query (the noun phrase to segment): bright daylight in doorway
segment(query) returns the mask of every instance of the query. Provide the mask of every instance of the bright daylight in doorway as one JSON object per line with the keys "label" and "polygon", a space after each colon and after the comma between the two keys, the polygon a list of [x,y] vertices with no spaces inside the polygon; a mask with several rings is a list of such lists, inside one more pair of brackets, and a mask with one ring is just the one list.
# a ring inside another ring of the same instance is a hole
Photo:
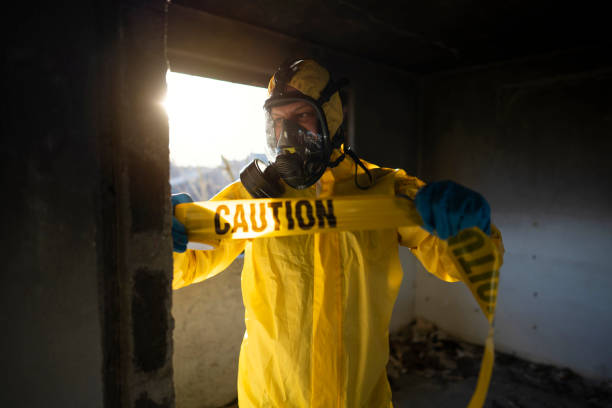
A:
{"label": "bright daylight in doorway", "polygon": [[166,78],[168,86],[166,99],[164,103],[169,117],[170,149],[170,161],[175,165],[213,168],[223,164],[222,156],[228,160],[241,160],[253,153],[263,155],[265,146],[265,123],[262,105],[267,97],[267,89],[172,72],[168,71]]}

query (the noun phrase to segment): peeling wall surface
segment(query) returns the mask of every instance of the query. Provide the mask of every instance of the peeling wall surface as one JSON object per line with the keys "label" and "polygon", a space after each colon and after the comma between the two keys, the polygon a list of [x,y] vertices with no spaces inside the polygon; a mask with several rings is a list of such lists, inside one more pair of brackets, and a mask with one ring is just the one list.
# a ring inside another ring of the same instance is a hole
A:
{"label": "peeling wall surface", "polygon": [[[492,205],[492,220],[502,231],[506,252],[501,273],[496,324],[496,344],[499,349],[532,360],[568,367],[588,377],[607,379],[612,378],[612,355],[608,341],[612,336],[610,251],[612,247],[612,137],[612,68],[609,50],[585,50],[428,77],[424,81],[424,134],[423,177],[428,180],[452,179],[482,193]],[[486,332],[485,321],[464,285],[441,283],[421,269],[416,278],[416,314],[431,320],[444,329],[469,341],[482,343]]]}

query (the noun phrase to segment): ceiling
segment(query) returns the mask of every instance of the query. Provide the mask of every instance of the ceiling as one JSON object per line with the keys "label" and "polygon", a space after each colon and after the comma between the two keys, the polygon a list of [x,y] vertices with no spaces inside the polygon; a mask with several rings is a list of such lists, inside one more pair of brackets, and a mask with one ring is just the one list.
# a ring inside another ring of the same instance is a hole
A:
{"label": "ceiling", "polygon": [[504,0],[450,0],[400,1],[388,2],[367,0],[173,0],[173,3],[265,28],[352,55],[417,73],[426,73],[584,47],[609,47],[612,42],[609,14],[605,13],[601,2],[583,2]]}

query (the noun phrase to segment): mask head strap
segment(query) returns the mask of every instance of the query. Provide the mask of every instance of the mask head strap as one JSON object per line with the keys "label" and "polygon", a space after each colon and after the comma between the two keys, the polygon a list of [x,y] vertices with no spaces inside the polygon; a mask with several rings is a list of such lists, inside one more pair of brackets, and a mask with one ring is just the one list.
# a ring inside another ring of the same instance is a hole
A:
{"label": "mask head strap", "polygon": [[339,165],[345,157],[346,152],[340,149],[343,143],[345,142],[344,137],[344,133],[341,126],[338,130],[332,141],[332,149],[338,149],[342,154],[335,160],[332,162],[331,160],[327,167],[333,168]]}
{"label": "mask head strap", "polygon": [[271,95],[272,97],[279,96],[285,96],[287,92],[285,92],[287,85],[290,81],[297,71],[299,64],[304,60],[301,59],[297,60],[286,60],[277,70],[274,75],[274,88]]}
{"label": "mask head strap", "polygon": [[321,105],[329,101],[329,100],[334,93],[338,91],[349,83],[348,79],[344,78],[337,81],[334,81],[330,78],[325,88],[321,92],[317,102]]}
{"label": "mask head strap", "polygon": [[[355,163],[354,183],[358,188],[362,190],[366,190],[371,187],[374,183],[373,177],[371,173],[365,165],[361,161],[359,158],[349,146],[346,150],[346,152],[351,158]],[[365,186],[360,185],[358,181],[358,167],[360,167],[364,170],[367,175],[369,180],[369,185]]]}

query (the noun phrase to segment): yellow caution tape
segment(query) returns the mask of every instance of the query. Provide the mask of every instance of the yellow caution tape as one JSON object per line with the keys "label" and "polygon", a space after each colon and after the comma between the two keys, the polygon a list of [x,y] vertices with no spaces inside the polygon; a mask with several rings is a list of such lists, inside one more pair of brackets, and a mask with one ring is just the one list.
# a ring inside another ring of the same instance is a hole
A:
{"label": "yellow caution tape", "polygon": [[[224,239],[248,239],[339,231],[396,228],[401,226],[422,225],[422,221],[412,201],[405,197],[374,196],[346,196],[322,198],[260,199],[203,202],[180,204],[175,207],[175,217],[186,226],[189,240],[216,246]],[[485,402],[494,363],[493,323],[496,303],[500,267],[503,260],[496,246],[486,234],[477,228],[468,228],[446,241],[447,252],[462,276],[462,280],[468,287],[489,322],[489,329],[476,388],[467,408],[481,408]]]}
{"label": "yellow caution tape", "polygon": [[216,245],[223,239],[243,239],[295,235],[320,232],[395,228],[400,225],[422,224],[421,218],[410,199],[385,196],[343,196],[336,198],[308,199],[304,198],[282,199],[261,199],[201,202],[178,205],[175,209],[175,215],[187,228],[189,241]]}
{"label": "yellow caution tape", "polygon": [[479,375],[475,391],[469,403],[467,408],[480,408],[484,405],[491,377],[494,361],[494,332],[493,323],[495,311],[499,278],[499,270],[502,263],[502,259],[497,247],[486,234],[476,227],[460,231],[456,236],[448,239],[447,244],[450,257],[461,274],[463,282],[467,285],[488,321],[489,327]]}

